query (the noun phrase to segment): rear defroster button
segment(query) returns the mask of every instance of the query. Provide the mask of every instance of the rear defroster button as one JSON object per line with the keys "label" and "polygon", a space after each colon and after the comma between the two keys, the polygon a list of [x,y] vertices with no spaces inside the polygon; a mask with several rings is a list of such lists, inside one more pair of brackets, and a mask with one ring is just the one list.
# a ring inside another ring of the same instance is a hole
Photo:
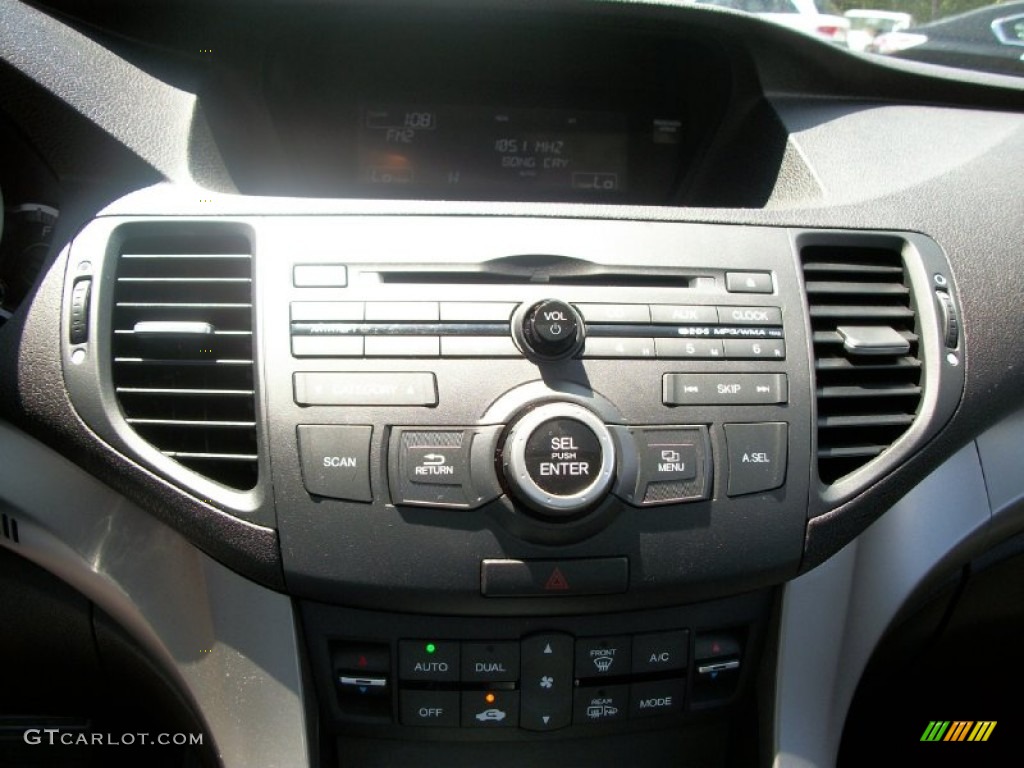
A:
{"label": "rear defroster button", "polygon": [[568,403],[556,403],[541,406],[529,412],[513,425],[506,439],[503,459],[505,475],[518,497],[538,512],[550,517],[564,517],[580,512],[598,501],[610,486],[615,459],[614,448],[608,429],[595,414],[580,406]]}

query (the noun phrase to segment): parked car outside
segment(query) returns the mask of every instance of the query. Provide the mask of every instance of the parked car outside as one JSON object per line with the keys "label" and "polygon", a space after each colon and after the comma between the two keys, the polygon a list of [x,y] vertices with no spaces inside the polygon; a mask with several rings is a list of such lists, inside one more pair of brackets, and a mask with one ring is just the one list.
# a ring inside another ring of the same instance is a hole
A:
{"label": "parked car outside", "polygon": [[709,5],[750,13],[766,20],[810,34],[841,45],[846,45],[850,23],[835,7],[830,0],[695,0],[696,4]]}
{"label": "parked car outside", "polygon": [[1011,75],[1024,75],[1024,2],[1012,2],[989,6],[901,32],[897,31],[881,35],[868,45],[867,51],[930,63]]}
{"label": "parked car outside", "polygon": [[850,26],[847,36],[847,44],[851,50],[864,51],[878,35],[901,31],[913,26],[914,20],[911,14],[902,12],[868,9],[853,9],[845,12],[844,16],[850,21]]}

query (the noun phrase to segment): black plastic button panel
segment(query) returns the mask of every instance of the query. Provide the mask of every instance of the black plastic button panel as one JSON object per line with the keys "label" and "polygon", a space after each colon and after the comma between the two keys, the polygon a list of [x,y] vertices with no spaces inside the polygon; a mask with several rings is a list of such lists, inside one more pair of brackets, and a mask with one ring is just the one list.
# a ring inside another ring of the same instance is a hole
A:
{"label": "black plastic button panel", "polygon": [[712,466],[709,434],[706,425],[692,426],[642,427],[620,428],[635,448],[636,462],[620,473],[619,483],[615,490],[616,495],[634,506],[650,506],[697,501],[708,498],[712,485]]}
{"label": "black plastic button panel", "polygon": [[[296,357],[392,357],[407,358],[523,356],[523,349],[544,360],[573,355],[586,358],[733,359],[783,360],[786,354],[781,308],[774,306],[585,303],[571,304],[552,298],[529,308],[523,319],[518,347],[513,338],[512,319],[518,304],[511,302],[411,302],[297,301],[291,304],[291,330],[292,354]],[[770,273],[737,273],[731,293],[772,293]],[[753,281],[756,289],[744,287]]]}
{"label": "black plastic button panel", "polygon": [[501,426],[469,428],[432,428],[392,427],[390,435],[388,472],[393,503],[423,506],[474,509],[496,498],[503,493],[493,467],[493,461]]}
{"label": "black plastic button panel", "polygon": [[[399,720],[402,725],[419,727],[516,728],[539,732],[553,731],[576,725],[593,725],[683,713],[691,671],[690,631],[683,629],[644,634],[579,637],[559,632],[531,634],[518,640],[464,641],[419,639],[399,640],[398,668]],[[727,654],[727,658],[704,659],[706,663],[729,662],[730,670],[738,668],[743,646],[736,633],[703,634],[702,654],[708,646]],[[706,677],[711,684],[718,677],[717,672]]]}

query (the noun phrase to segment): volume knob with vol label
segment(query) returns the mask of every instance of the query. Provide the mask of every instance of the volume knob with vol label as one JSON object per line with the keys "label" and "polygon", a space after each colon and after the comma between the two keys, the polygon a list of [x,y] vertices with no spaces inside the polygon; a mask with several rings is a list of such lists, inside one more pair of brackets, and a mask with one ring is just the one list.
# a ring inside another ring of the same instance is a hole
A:
{"label": "volume knob with vol label", "polygon": [[521,329],[523,343],[535,357],[544,360],[553,360],[569,357],[579,349],[583,336],[583,324],[575,308],[562,301],[550,299],[535,304],[528,310],[523,318]]}

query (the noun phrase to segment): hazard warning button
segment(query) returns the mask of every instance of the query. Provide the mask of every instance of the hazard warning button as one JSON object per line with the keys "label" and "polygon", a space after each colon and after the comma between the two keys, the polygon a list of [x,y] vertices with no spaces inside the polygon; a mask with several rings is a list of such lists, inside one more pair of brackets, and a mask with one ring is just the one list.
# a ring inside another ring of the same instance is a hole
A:
{"label": "hazard warning button", "polygon": [[481,590],[483,595],[489,597],[551,597],[625,593],[628,587],[628,558],[622,557],[566,560],[540,560],[484,559],[481,565]]}

